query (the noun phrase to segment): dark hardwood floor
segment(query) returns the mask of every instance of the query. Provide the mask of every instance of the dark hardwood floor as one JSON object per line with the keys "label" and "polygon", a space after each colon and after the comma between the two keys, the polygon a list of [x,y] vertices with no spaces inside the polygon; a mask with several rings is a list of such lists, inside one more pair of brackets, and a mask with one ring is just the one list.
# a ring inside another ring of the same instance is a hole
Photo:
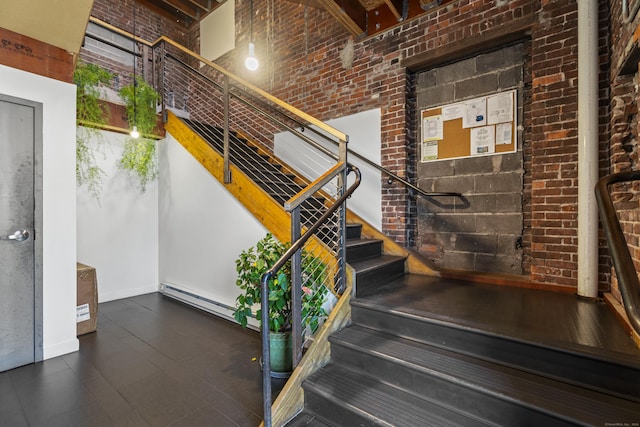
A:
{"label": "dark hardwood floor", "polygon": [[[99,304],[97,332],[80,337],[80,351],[9,371],[0,374],[0,426],[177,426],[258,426],[262,418],[262,386],[259,362],[261,347],[259,334],[227,321],[177,302],[158,293],[153,293],[136,297]],[[280,390],[284,380],[273,380],[274,394]]]}

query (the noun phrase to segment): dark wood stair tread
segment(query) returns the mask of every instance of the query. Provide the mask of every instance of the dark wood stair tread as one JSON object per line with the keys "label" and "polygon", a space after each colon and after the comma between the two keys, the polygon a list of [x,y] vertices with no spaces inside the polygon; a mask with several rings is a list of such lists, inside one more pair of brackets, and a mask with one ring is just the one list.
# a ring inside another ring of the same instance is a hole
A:
{"label": "dark wood stair tread", "polygon": [[[351,360],[358,360],[357,354],[368,355],[385,361],[390,368],[378,369],[371,373],[383,381],[396,381],[405,378],[402,388],[413,387],[412,394],[429,393],[435,396],[445,396],[445,389],[449,389],[451,394],[448,398],[461,402],[465,401],[464,391],[469,390],[466,400],[474,407],[482,398],[488,401],[503,401],[503,407],[497,406],[498,412],[496,422],[505,423],[512,422],[511,416],[508,405],[514,404],[552,417],[567,418],[579,424],[604,424],[613,418],[628,421],[640,418],[640,403],[598,392],[474,357],[355,325],[336,333],[331,339],[332,345],[350,348],[349,357],[337,358],[342,366],[349,365]],[[430,378],[436,378],[440,384],[438,392],[432,392]],[[376,364],[363,362],[363,369],[367,370]],[[488,403],[482,411],[487,412]]]}
{"label": "dark wood stair tread", "polygon": [[[402,427],[429,426],[451,426],[484,425],[481,421],[447,408],[435,404],[387,384],[382,383],[372,378],[358,375],[347,369],[331,364],[309,378],[304,385],[305,391],[318,395],[336,408],[334,414],[339,412],[340,407],[354,412],[354,420],[344,420],[347,424],[340,425],[358,425],[354,421],[358,419],[367,420],[367,425],[393,426]],[[327,413],[328,418],[332,417]]]}
{"label": "dark wood stair tread", "polygon": [[401,278],[402,286],[360,299],[356,303],[390,307],[412,314],[459,324],[463,327],[529,341],[563,343],[576,351],[593,349],[594,354],[607,355],[640,363],[640,350],[622,327],[618,320],[605,303],[593,302],[578,298],[574,295],[525,288],[484,284],[461,280],[440,278],[435,276],[408,275]]}

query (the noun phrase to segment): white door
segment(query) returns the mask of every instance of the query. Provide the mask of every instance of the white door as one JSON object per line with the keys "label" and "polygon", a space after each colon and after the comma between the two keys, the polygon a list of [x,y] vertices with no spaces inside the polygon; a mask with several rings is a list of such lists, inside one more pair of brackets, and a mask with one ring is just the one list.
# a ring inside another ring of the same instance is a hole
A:
{"label": "white door", "polygon": [[35,182],[34,175],[36,108],[19,100],[0,96],[0,372],[34,362],[38,359],[37,344],[36,285],[36,267],[34,238],[35,206]]}

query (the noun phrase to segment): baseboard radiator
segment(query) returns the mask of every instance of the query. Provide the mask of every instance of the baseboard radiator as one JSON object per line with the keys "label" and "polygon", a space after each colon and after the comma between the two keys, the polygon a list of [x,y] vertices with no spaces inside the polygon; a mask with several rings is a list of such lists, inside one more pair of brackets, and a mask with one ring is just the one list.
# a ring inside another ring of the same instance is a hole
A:
{"label": "baseboard radiator", "polygon": [[[192,291],[175,284],[161,283],[160,286],[160,292],[164,295],[204,311],[234,322],[235,322],[233,315],[235,307],[216,301],[198,294]],[[258,330],[257,326],[252,322],[247,326],[252,329]]]}

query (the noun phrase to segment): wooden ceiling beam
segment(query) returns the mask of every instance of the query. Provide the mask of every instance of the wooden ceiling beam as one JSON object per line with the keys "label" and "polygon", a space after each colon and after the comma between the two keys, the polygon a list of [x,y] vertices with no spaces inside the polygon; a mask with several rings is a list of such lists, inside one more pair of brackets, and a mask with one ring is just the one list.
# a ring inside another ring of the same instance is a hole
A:
{"label": "wooden ceiling beam", "polygon": [[199,11],[196,10],[187,3],[183,1],[179,0],[163,0],[164,3],[173,8],[174,8],[195,21],[199,18]]}
{"label": "wooden ceiling beam", "polygon": [[189,2],[205,12],[206,13],[210,12],[212,10],[211,5],[211,0],[208,0],[206,5],[204,5],[200,2],[196,0],[189,0]]}
{"label": "wooden ceiling beam", "polygon": [[289,2],[294,3],[300,4],[306,6],[312,7],[318,9],[323,9],[324,11],[325,7],[321,4],[320,5],[320,0],[288,0]]}
{"label": "wooden ceiling beam", "polygon": [[406,18],[404,15],[404,9],[403,5],[404,1],[402,0],[384,0],[384,1],[387,6],[391,11],[398,21],[404,20]]}
{"label": "wooden ceiling beam", "polygon": [[359,36],[365,34],[366,28],[366,21],[367,11],[358,0],[318,0],[318,2],[354,36]]}
{"label": "wooden ceiling beam", "polygon": [[181,21],[183,25],[188,26],[193,22],[193,19],[183,14],[178,14],[175,9],[169,10],[169,5],[160,0],[154,0],[154,2],[147,0],[135,0],[136,3],[145,7],[151,10],[161,16],[163,16],[174,21]]}

